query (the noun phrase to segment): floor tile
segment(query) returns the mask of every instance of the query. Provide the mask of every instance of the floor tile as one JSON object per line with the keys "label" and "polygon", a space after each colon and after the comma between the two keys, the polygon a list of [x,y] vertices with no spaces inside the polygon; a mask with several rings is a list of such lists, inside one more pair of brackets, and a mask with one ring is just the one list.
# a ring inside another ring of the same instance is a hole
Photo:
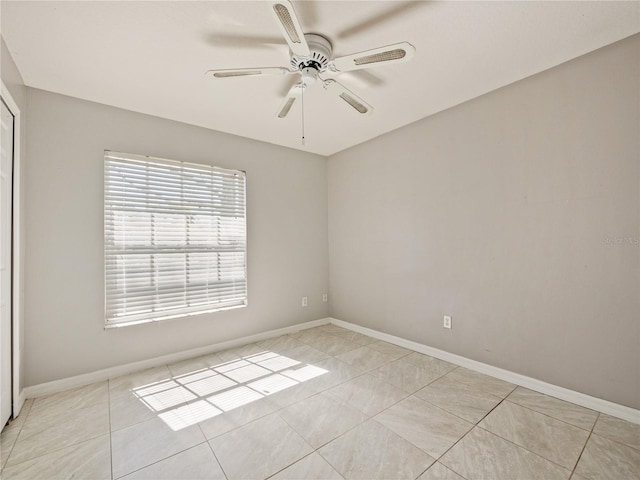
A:
{"label": "floor tile", "polygon": [[168,365],[168,368],[173,376],[175,377],[200,371],[224,362],[219,356],[214,353],[211,354],[204,355],[194,358],[188,359]]}
{"label": "floor tile", "polygon": [[477,423],[503,399],[488,392],[476,383],[471,382],[467,383],[465,380],[453,375],[459,369],[456,369],[431,383],[414,394],[420,398],[436,405],[453,414],[473,423]]}
{"label": "floor tile", "polygon": [[210,447],[206,442],[196,446],[160,461],[121,478],[124,480],[173,480],[177,479],[200,480],[225,480],[226,478],[213,453]]}
{"label": "floor tile", "polygon": [[640,425],[629,422],[604,414],[600,414],[597,421],[593,432],[598,435],[627,445],[640,450]]}
{"label": "floor tile", "polygon": [[7,467],[60,449],[109,433],[109,412],[107,403],[93,406],[48,417],[32,421],[31,414],[27,418],[7,462]]}
{"label": "floor tile", "polygon": [[[274,372],[278,372],[304,364],[305,363],[289,354],[290,351],[278,353],[270,351],[260,356],[257,356],[253,361],[262,367]],[[311,348],[307,345],[301,344],[301,347]]]}
{"label": "floor tile", "polygon": [[175,377],[175,381],[182,386],[182,393],[186,401],[191,401],[196,397],[200,398],[219,393],[238,386],[238,382],[230,378],[225,374],[220,374],[211,368],[199,371],[192,374]]}
{"label": "floor tile", "polygon": [[255,343],[266,350],[278,353],[282,353],[301,346],[305,344],[291,335],[281,335],[283,336],[274,337],[261,341]]}
{"label": "floor tile", "polygon": [[571,470],[573,469],[584,447],[589,436],[589,432],[561,421],[510,402],[504,401],[477,425],[528,450]]}
{"label": "floor tile", "polygon": [[302,344],[302,345],[291,349],[286,351],[287,356],[302,363],[313,364],[317,362],[325,360],[331,357],[329,355],[306,344]]}
{"label": "floor tile", "polygon": [[211,439],[266,416],[276,411],[278,407],[271,400],[243,386],[235,392],[231,392],[227,395],[213,396],[206,400],[198,401],[192,405],[201,419],[199,424],[206,438]]}
{"label": "floor tile", "polygon": [[438,462],[436,462],[424,473],[416,480],[466,480],[459,475]]}
{"label": "floor tile", "polygon": [[514,384],[486,375],[465,368],[459,367],[447,374],[448,377],[470,386],[475,391],[493,395],[502,398],[504,398],[512,392],[516,387]]}
{"label": "floor tile", "polygon": [[324,361],[318,362],[313,366],[321,370],[315,373],[323,373],[311,379],[306,382],[318,391],[323,391],[345,382],[364,373],[364,371],[335,358],[330,358]]}
{"label": "floor tile", "polygon": [[347,479],[360,479],[364,480],[381,479],[396,479],[415,478],[424,471],[434,462],[433,458],[375,421],[369,420],[321,448],[318,452],[342,475]]}
{"label": "floor tile", "polygon": [[261,347],[254,343],[253,343],[217,352],[216,353],[221,359],[223,362],[227,362],[243,358],[248,357],[265,352],[268,349]]}
{"label": "floor tile", "polygon": [[307,343],[318,350],[322,351],[332,356],[336,356],[356,349],[360,347],[358,343],[346,340],[334,335],[328,334],[323,334],[312,340],[304,343]]}
{"label": "floor tile", "polygon": [[302,382],[268,396],[269,400],[279,409],[284,408],[291,405],[317,394],[322,390],[313,384],[313,380],[308,382]]}
{"label": "floor tile", "polygon": [[327,390],[327,394],[334,396],[369,416],[373,416],[404,398],[409,394],[369,374],[365,374],[337,386]]}
{"label": "floor tile", "polygon": [[33,399],[26,399],[23,405],[20,413],[17,418],[11,420],[9,424],[5,426],[0,435],[0,471],[3,468],[22,428],[33,404]]}
{"label": "floor tile", "polygon": [[367,344],[368,347],[379,352],[387,354],[397,359],[408,355],[412,353],[412,350],[407,349],[393,344],[385,341],[378,340],[372,343]]}
{"label": "floor tile", "polygon": [[529,451],[480,428],[476,427],[465,436],[444,455],[439,461],[447,467],[466,478],[481,479],[516,479],[539,480],[567,480],[571,472]]}
{"label": "floor tile", "polygon": [[125,475],[141,468],[152,464],[205,441],[205,437],[198,426],[194,425],[175,431],[160,418],[155,418],[112,432],[113,474],[115,478]]}
{"label": "floor tile", "polygon": [[4,432],[8,428],[14,428],[19,425],[20,426],[23,424],[29,414],[34,402],[34,399],[26,399],[24,402],[19,414],[17,418],[13,419],[10,424],[6,426]]}
{"label": "floor tile", "polygon": [[640,427],[596,412],[424,355],[331,324],[311,329],[192,359],[27,401],[20,416],[3,430],[0,440],[0,466],[3,478],[111,478],[111,464],[115,478],[211,478],[289,478],[416,478],[420,480],[489,478],[566,479],[579,458],[572,480],[640,478]]}
{"label": "floor tile", "polygon": [[110,426],[112,431],[121,429],[144,421],[155,417],[156,413],[137,396],[131,393],[126,395],[120,395],[110,399]]}
{"label": "floor tile", "polygon": [[392,355],[374,350],[365,345],[358,348],[336,356],[336,358],[364,371],[368,371],[379,367],[396,359],[396,357]]}
{"label": "floor tile", "polygon": [[109,392],[111,399],[119,395],[129,394],[135,390],[142,387],[151,388],[156,385],[172,381],[172,376],[169,370],[165,365],[160,367],[152,368],[113,378],[109,380]]}
{"label": "floor tile", "polygon": [[454,369],[456,366],[433,358],[424,356],[424,361],[418,362],[409,360],[410,355],[386,364],[370,372],[385,381],[409,393],[413,393]]}
{"label": "floor tile", "polygon": [[271,371],[258,365],[250,363],[250,364],[245,366],[224,372],[224,375],[229,378],[238,383],[245,383],[263,377],[272,373]]}
{"label": "floor tile", "polygon": [[342,333],[351,332],[351,330],[342,327],[329,323],[328,323],[315,328],[317,328],[317,330],[334,334],[338,334]]}
{"label": "floor tile", "polygon": [[327,332],[333,335],[338,336],[338,337],[358,344],[364,346],[373,343],[377,341],[376,339],[356,332],[344,329],[340,329],[338,330],[331,330]]}
{"label": "floor tile", "polygon": [[306,344],[309,344],[321,339],[324,339],[329,333],[321,327],[316,327],[314,328],[302,330],[298,332],[290,334],[290,336]]}
{"label": "floor tile", "polygon": [[308,480],[341,480],[344,478],[334,469],[318,454],[314,452],[293,464],[272,477],[268,480],[299,480],[303,479]]}
{"label": "floor tile", "polygon": [[424,369],[432,371],[435,373],[439,373],[446,374],[460,367],[456,365],[434,357],[416,352],[412,352],[412,353],[401,359],[411,363]]}
{"label": "floor tile", "polygon": [[412,395],[376,416],[375,420],[435,458],[439,458],[443,454],[474,426],[470,423],[465,421]]}
{"label": "floor tile", "polygon": [[575,473],[588,479],[595,480],[630,479],[635,479],[640,478],[640,451],[623,444],[607,439],[596,434],[592,434],[589,439],[576,468]]}
{"label": "floor tile", "polygon": [[108,402],[108,382],[104,381],[68,390],[58,393],[41,397],[35,399],[31,408],[29,415],[32,419],[36,418],[40,419],[50,415],[55,415]]}
{"label": "floor tile", "polygon": [[286,408],[277,413],[310,445],[316,449],[368,419],[368,417],[354,408],[327,394],[318,394]]}
{"label": "floor tile", "polygon": [[111,469],[109,435],[104,435],[78,444],[57,450],[27,461],[6,468],[2,473],[3,480],[10,480],[17,479],[26,480],[83,478],[95,480],[111,480]]}
{"label": "floor tile", "polygon": [[535,411],[542,413],[580,428],[591,430],[598,416],[597,412],[579,406],[550,396],[521,387],[518,387],[509,395],[508,400]]}
{"label": "floor tile", "polygon": [[9,431],[5,431],[6,427],[0,435],[0,471],[3,468],[10,454],[17,439],[19,433],[19,429]]}
{"label": "floor tile", "polygon": [[276,473],[312,452],[312,448],[290,427],[277,414],[272,414],[209,441],[225,473],[230,480],[244,478],[248,479],[265,478]]}

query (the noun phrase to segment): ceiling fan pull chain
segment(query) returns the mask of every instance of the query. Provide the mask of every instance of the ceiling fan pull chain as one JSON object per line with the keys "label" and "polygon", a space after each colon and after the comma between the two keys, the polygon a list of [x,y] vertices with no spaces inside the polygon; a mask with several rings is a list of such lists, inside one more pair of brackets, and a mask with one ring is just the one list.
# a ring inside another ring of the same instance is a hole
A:
{"label": "ceiling fan pull chain", "polygon": [[301,90],[301,97],[302,115],[302,119],[301,117],[302,123],[302,138],[301,143],[304,147],[305,143],[305,139],[304,120],[304,91],[305,87],[303,83],[302,85]]}

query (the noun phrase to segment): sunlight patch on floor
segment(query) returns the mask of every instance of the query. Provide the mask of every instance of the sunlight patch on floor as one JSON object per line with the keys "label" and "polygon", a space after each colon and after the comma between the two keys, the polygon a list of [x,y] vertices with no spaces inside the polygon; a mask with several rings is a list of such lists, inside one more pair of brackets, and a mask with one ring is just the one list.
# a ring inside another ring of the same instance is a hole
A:
{"label": "sunlight patch on floor", "polygon": [[295,386],[329,372],[325,369],[290,358],[271,351],[266,351],[221,364],[195,370],[191,372],[133,389],[135,395],[174,431],[182,429],[260,400],[270,395]]}

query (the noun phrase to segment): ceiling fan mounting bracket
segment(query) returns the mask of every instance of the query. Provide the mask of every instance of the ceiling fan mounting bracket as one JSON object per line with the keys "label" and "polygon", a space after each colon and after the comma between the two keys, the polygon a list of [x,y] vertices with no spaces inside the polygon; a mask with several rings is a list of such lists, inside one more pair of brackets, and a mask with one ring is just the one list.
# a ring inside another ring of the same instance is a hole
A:
{"label": "ceiling fan mounting bracket", "polygon": [[325,37],[318,34],[303,34],[308,45],[310,53],[308,56],[297,55],[290,51],[290,57],[291,67],[295,70],[303,71],[308,68],[313,68],[319,73],[323,72],[327,69],[329,62],[332,57],[332,43]]}

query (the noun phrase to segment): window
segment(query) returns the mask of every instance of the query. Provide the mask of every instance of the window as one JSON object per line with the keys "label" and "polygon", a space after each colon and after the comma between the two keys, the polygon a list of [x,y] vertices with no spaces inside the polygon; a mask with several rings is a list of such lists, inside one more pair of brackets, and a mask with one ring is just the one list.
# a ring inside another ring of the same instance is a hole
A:
{"label": "window", "polygon": [[197,164],[105,151],[104,199],[106,322],[107,327],[152,321],[243,306],[247,305],[246,254],[245,172]]}

